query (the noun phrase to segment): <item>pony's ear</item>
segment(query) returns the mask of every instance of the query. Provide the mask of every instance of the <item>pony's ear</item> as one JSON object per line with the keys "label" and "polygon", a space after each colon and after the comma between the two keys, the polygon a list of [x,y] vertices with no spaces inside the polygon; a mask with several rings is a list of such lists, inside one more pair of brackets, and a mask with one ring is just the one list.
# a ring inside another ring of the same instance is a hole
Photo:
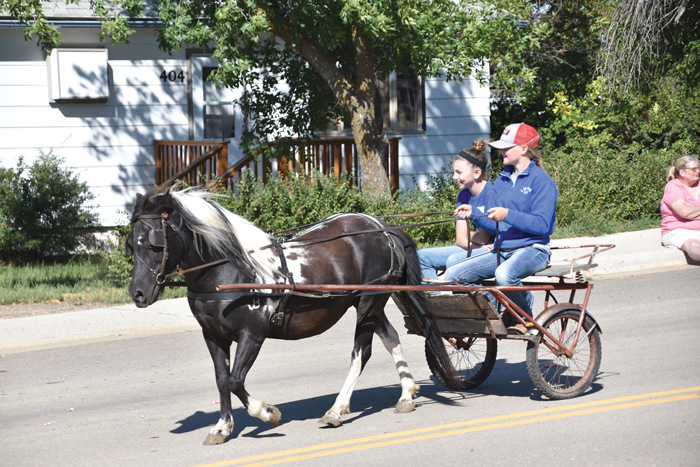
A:
{"label": "pony's ear", "polygon": [[137,193],[136,198],[136,204],[137,204],[143,199],[144,195],[140,193]]}

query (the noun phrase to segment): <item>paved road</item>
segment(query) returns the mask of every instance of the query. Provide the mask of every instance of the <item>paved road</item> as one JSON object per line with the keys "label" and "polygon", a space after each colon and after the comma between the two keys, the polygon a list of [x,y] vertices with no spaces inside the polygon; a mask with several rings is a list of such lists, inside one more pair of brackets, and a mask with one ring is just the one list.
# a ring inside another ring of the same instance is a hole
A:
{"label": "paved road", "polygon": [[347,373],[353,328],[351,313],[325,335],[299,342],[268,341],[248,378],[248,389],[254,396],[275,404],[283,413],[283,424],[273,429],[252,418],[235,402],[235,436],[222,446],[201,446],[208,429],[219,417],[212,363],[196,328],[125,338],[4,354],[0,361],[0,466],[40,465],[239,465],[295,462],[299,465],[351,465],[477,464],[680,465],[696,465],[700,454],[700,362],[699,267],[654,273],[597,279],[590,309],[602,325],[603,357],[599,376],[590,393],[571,401],[545,401],[534,391],[524,363],[525,343],[502,342],[495,370],[485,385],[470,393],[452,393],[434,381],[425,363],[422,338],[404,335],[398,310],[389,310],[390,318],[400,329],[408,362],[422,388],[416,412],[395,415],[392,410],[399,393],[393,364],[379,342],[353,396],[353,411],[340,429],[326,429],[315,423],[334,400]]}

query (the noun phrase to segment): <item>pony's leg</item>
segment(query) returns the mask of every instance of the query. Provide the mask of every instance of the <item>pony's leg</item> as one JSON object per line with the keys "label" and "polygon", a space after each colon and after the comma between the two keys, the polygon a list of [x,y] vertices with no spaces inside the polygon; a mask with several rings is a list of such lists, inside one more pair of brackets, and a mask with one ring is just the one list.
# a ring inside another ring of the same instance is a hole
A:
{"label": "pony's leg", "polygon": [[237,344],[235,357],[229,380],[230,391],[237,396],[244,405],[250,415],[274,426],[278,426],[281,421],[281,412],[275,407],[253,398],[248,393],[245,388],[245,379],[249,370],[255,361],[261,348],[264,339],[256,340],[249,335],[245,335],[240,338]]}
{"label": "pony's leg", "polygon": [[231,341],[225,342],[217,341],[209,337],[204,332],[204,338],[214,364],[217,387],[219,392],[220,404],[220,418],[218,422],[210,431],[203,444],[206,445],[214,445],[224,443],[233,430],[234,423],[232,413],[231,394],[229,386],[230,366],[230,349]]}
{"label": "pony's leg", "polygon": [[395,408],[395,412],[400,413],[412,412],[415,408],[414,398],[418,392],[419,388],[415,383],[404,356],[398,333],[389,321],[384,313],[382,313],[382,319],[378,321],[376,332],[380,338],[384,346],[391,355],[395,363],[400,378],[402,390],[401,396]]}
{"label": "pony's leg", "polygon": [[376,328],[377,319],[373,311],[379,307],[380,311],[389,297],[379,296],[366,296],[361,298],[357,306],[357,313],[358,319],[356,324],[354,346],[351,357],[350,371],[341,390],[336,399],[334,404],[318,422],[335,427],[342,425],[342,415],[350,412],[350,401],[354,388],[365,365],[371,356],[372,346],[372,338]]}

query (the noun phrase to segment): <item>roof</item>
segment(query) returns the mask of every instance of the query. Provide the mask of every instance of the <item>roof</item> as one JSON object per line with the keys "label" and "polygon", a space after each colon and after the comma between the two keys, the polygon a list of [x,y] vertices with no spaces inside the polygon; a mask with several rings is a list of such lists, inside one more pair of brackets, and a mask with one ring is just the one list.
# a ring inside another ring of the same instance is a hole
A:
{"label": "roof", "polygon": [[[59,23],[75,21],[86,21],[97,20],[90,7],[90,0],[80,0],[75,3],[68,4],[63,0],[57,0],[52,2],[42,2],[44,13],[49,21],[55,23]],[[157,21],[158,17],[155,3],[151,0],[145,0],[143,13],[135,18],[131,18],[131,20],[138,21]],[[5,11],[0,10],[0,20],[17,20],[13,18]],[[111,12],[120,12],[123,14],[125,10],[118,10],[111,4],[107,6]]]}

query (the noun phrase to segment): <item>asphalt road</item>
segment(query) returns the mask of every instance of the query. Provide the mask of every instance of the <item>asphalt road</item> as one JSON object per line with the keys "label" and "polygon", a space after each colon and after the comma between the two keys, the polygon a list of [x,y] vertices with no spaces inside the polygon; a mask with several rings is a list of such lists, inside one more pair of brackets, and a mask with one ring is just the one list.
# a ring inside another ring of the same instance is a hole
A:
{"label": "asphalt road", "polygon": [[227,443],[219,446],[202,446],[209,428],[219,417],[212,363],[197,329],[164,334],[0,355],[0,466],[151,465],[155,466],[232,465],[267,465],[293,462],[299,465],[461,465],[467,463],[494,465],[513,463],[529,465],[698,465],[700,425],[700,267],[597,279],[589,309],[602,325],[603,356],[599,376],[588,394],[569,401],[551,401],[540,397],[529,380],[525,364],[525,343],[501,341],[495,370],[481,387],[469,393],[455,393],[440,386],[430,374],[423,353],[423,338],[406,335],[397,309],[389,309],[389,317],[401,334],[408,363],[422,389],[415,412],[407,414],[392,413],[400,392],[392,361],[379,342],[353,396],[352,413],[346,416],[344,426],[332,430],[316,423],[332,403],[347,374],[353,331],[353,312],[323,336],[296,342],[268,341],[247,379],[250,394],[280,408],[284,422],[273,428],[249,416],[238,401],[234,400],[235,431]]}

